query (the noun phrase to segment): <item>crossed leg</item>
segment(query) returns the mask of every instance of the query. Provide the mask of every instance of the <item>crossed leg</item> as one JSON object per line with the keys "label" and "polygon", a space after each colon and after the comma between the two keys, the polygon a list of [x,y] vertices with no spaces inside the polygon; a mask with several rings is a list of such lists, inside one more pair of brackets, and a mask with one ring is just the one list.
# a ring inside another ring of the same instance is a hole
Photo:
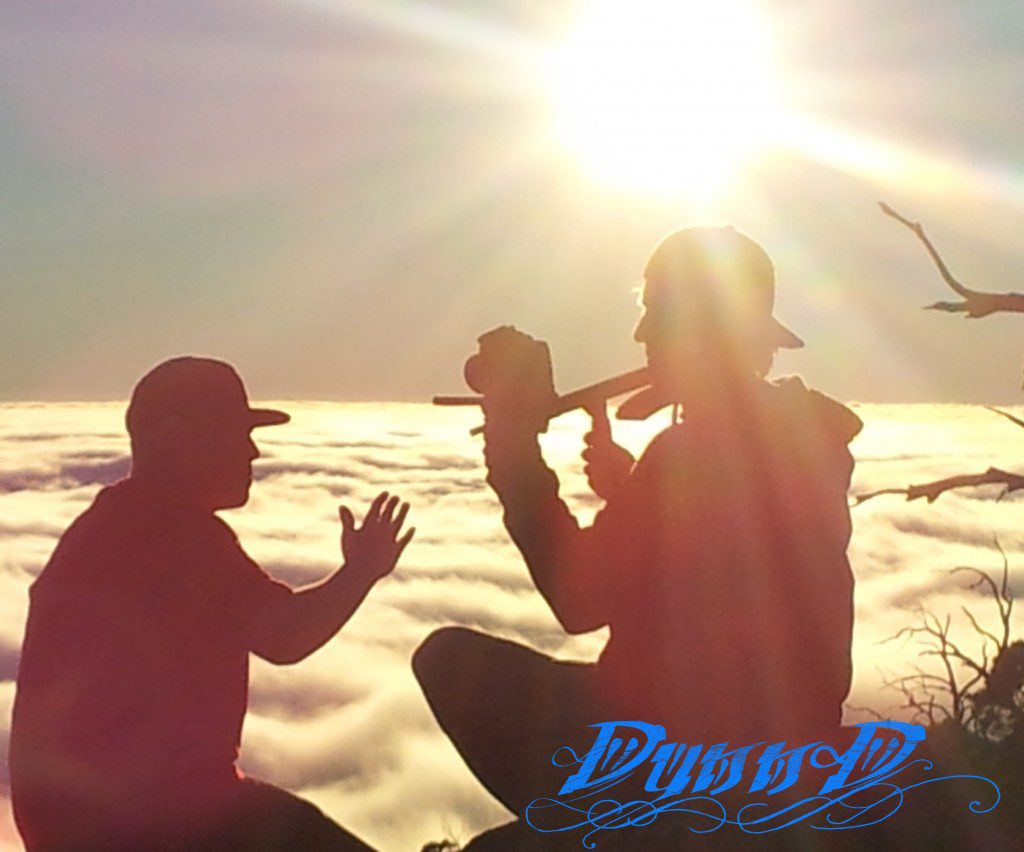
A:
{"label": "crossed leg", "polygon": [[460,627],[446,627],[433,632],[414,653],[413,669],[437,721],[481,783],[508,809],[518,816],[537,797],[555,796],[569,772],[552,764],[552,756],[560,747],[569,746],[582,755],[593,738],[587,726],[603,720],[596,697],[596,667],[591,664],[558,661],[519,644]]}

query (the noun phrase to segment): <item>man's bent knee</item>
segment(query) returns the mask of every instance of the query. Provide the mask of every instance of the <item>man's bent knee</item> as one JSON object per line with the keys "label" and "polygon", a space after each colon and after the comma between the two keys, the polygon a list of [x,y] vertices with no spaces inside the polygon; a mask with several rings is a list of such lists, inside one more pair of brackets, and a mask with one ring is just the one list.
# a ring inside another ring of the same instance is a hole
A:
{"label": "man's bent knee", "polygon": [[418,647],[412,656],[412,667],[415,675],[424,691],[428,692],[437,685],[450,684],[457,679],[463,667],[466,655],[470,648],[478,642],[483,635],[467,628],[450,626],[434,630]]}

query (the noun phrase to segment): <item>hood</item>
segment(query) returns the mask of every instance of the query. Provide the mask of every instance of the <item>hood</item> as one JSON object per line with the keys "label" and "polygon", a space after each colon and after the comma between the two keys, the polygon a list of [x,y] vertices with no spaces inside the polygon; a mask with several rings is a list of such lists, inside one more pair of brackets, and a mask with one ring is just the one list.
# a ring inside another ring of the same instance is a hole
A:
{"label": "hood", "polygon": [[782,407],[787,417],[813,430],[845,445],[850,443],[863,428],[863,423],[857,415],[843,404],[818,391],[809,389],[800,377],[789,376],[774,380],[771,384],[779,391]]}

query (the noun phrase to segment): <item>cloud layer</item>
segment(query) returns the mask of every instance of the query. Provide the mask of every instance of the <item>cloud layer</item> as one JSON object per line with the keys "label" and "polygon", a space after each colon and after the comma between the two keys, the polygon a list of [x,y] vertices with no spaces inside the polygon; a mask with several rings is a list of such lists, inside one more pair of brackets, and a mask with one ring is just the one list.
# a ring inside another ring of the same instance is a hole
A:
{"label": "cloud layer", "polygon": [[[262,455],[249,506],[225,515],[248,550],[269,572],[295,585],[320,579],[339,563],[337,504],[342,501],[360,513],[379,490],[392,490],[411,501],[418,535],[394,575],[379,584],[339,637],[295,668],[276,668],[256,660],[242,750],[244,770],[307,796],[356,833],[385,850],[412,850],[452,832],[463,839],[503,819],[503,809],[480,788],[435,725],[408,667],[412,652],[430,631],[445,624],[469,625],[560,656],[591,659],[599,652],[605,636],[566,637],[541,600],[501,525],[498,505],[484,484],[479,442],[466,434],[474,415],[414,405],[288,403],[292,424],[258,434]],[[848,705],[886,710],[897,698],[881,689],[882,672],[901,672],[916,653],[914,646],[878,643],[913,620],[913,608],[921,604],[941,613],[969,604],[983,621],[993,616],[989,605],[947,572],[956,565],[974,565],[994,573],[1002,566],[995,539],[1008,554],[1015,593],[1024,587],[1019,498],[990,487],[944,496],[932,506],[882,496],[853,510],[855,529],[850,554],[858,581],[854,687]],[[0,756],[6,756],[7,725],[30,583],[45,563],[58,535],[103,486],[128,472],[128,458],[119,405],[11,405],[0,408]],[[853,489],[857,493],[996,466],[1012,469],[1024,446],[1024,432],[977,406],[863,406],[856,408],[867,425],[853,447],[858,460]],[[562,476],[562,493],[584,521],[599,505],[587,491],[577,455],[585,419],[571,416],[558,421],[544,441],[547,457]],[[616,426],[621,441],[638,451],[659,424]],[[0,844],[16,841],[8,816],[0,825]]]}

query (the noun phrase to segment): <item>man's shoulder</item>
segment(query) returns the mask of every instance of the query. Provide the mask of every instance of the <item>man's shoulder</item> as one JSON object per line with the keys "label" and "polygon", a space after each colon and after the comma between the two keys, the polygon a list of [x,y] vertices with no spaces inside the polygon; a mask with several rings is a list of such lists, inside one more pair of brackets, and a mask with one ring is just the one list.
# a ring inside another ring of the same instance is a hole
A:
{"label": "man's shoulder", "polygon": [[737,407],[734,418],[748,421],[740,428],[713,430],[703,429],[695,436],[684,421],[667,427],[651,440],[638,462],[638,471],[672,468],[681,465],[692,471],[723,450],[732,455],[738,450],[737,435],[752,439],[745,446],[762,453],[765,443],[781,453],[806,450],[846,452],[846,447],[863,428],[862,420],[850,408],[821,392],[807,386],[801,377],[793,375],[765,382],[760,396],[752,399],[752,404]]}
{"label": "man's shoulder", "polygon": [[151,499],[127,479],[101,489],[88,507],[74,520],[61,536],[51,557],[33,586],[33,594],[38,594],[39,588],[88,586],[101,582],[128,582],[142,570],[152,570],[157,564],[171,560],[181,562],[210,553],[225,554],[237,549],[237,537],[225,522],[213,515],[171,509]]}
{"label": "man's shoulder", "polygon": [[66,550],[92,546],[100,542],[109,540],[115,536],[118,530],[126,529],[122,519],[126,513],[122,507],[131,507],[131,502],[120,493],[120,482],[101,489],[87,508],[75,518],[62,535],[58,545]]}
{"label": "man's shoulder", "polygon": [[863,429],[863,422],[850,408],[818,390],[808,387],[800,376],[792,375],[775,379],[769,383],[775,402],[775,407],[782,418],[792,424],[797,434],[805,434],[809,431],[817,432],[834,441],[848,444]]}
{"label": "man's shoulder", "polygon": [[64,590],[76,595],[93,587],[98,575],[115,554],[125,554],[126,546],[123,528],[118,525],[109,497],[115,486],[107,486],[96,495],[92,502],[67,528],[60,537],[50,558],[29,590],[33,600],[57,594]]}

